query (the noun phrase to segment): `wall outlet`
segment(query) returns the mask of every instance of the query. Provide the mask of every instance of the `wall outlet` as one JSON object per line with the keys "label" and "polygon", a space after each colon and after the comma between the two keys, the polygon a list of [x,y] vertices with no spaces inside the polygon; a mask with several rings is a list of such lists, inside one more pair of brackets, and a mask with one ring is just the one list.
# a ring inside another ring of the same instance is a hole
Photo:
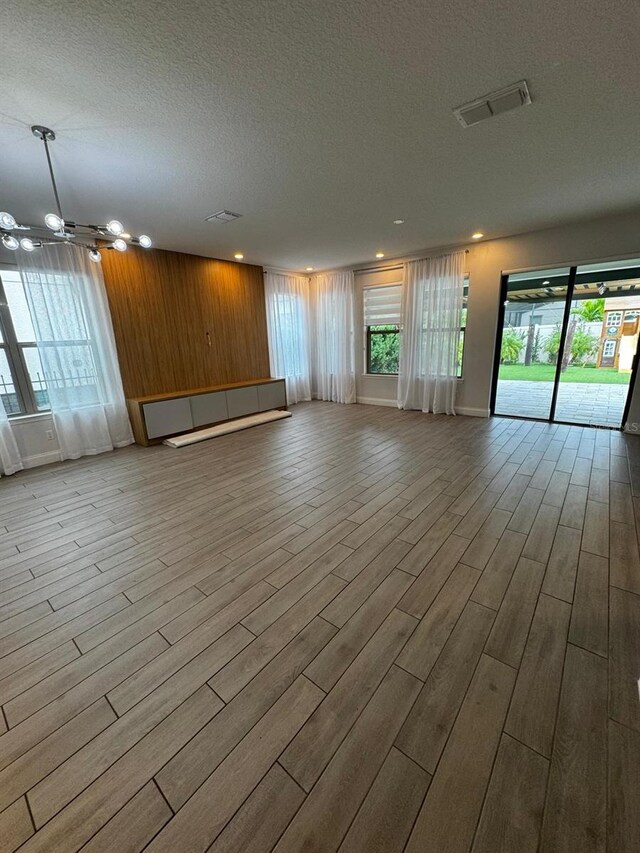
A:
{"label": "wall outlet", "polygon": [[46,433],[47,440],[52,441],[54,440],[53,430],[47,430]]}

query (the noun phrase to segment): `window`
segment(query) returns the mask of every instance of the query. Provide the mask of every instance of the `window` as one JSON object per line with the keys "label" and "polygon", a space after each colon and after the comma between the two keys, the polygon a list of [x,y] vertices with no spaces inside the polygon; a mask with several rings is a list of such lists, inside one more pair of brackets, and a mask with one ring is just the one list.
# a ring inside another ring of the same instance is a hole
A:
{"label": "window", "polygon": [[[366,372],[370,374],[397,375],[399,370],[400,328],[400,318],[402,285],[396,285],[364,288],[364,319],[366,331]],[[463,305],[457,352],[457,378],[462,377],[465,340],[467,320],[467,309],[469,278],[465,276],[463,294]]]}
{"label": "window", "polygon": [[615,356],[616,344],[616,340],[605,340],[603,346],[602,356],[605,358],[609,358]]}
{"label": "window", "polygon": [[298,293],[273,293],[273,309],[279,325],[280,343],[279,353],[284,355],[283,361],[287,364],[282,366],[281,373],[285,376],[299,377],[307,375],[309,371],[307,353],[306,332],[307,328],[304,297]]}
{"label": "window", "polygon": [[[33,301],[42,307],[42,333],[49,325],[46,313],[63,305],[65,311],[63,324],[69,331],[61,341],[58,334],[47,334],[51,339],[37,344],[30,308],[22,279],[17,270],[0,270],[0,395],[9,416],[39,413],[49,409],[49,389],[52,393],[57,388],[63,388],[81,401],[92,402],[96,388],[96,373],[93,350],[87,331],[83,311],[75,294],[70,294],[71,282],[67,276],[57,275],[35,276],[32,289]],[[46,364],[43,368],[41,357],[41,349],[44,353]]]}
{"label": "window", "polygon": [[461,326],[459,335],[457,355],[457,377],[462,378],[465,340],[467,320],[467,306],[468,298],[469,278],[465,275],[463,293],[463,304],[461,320]]}
{"label": "window", "polygon": [[608,311],[607,325],[612,326],[620,326],[622,321],[622,311]]}
{"label": "window", "polygon": [[8,416],[36,412],[47,407],[47,400],[43,374],[35,341],[35,336],[21,278],[17,271],[1,270],[0,275],[0,395]]}
{"label": "window", "polygon": [[364,322],[366,329],[366,372],[372,374],[393,375],[398,373],[399,365],[400,331],[401,284],[379,287],[368,287],[364,289]]}

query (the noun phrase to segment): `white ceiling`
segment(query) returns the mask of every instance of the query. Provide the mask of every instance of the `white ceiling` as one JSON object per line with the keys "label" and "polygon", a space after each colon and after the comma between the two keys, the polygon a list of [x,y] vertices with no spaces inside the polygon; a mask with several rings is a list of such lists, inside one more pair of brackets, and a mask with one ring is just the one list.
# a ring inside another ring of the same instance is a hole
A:
{"label": "white ceiling", "polygon": [[[150,233],[159,247],[228,258],[241,249],[246,261],[295,269],[336,266],[371,260],[379,248],[392,257],[465,240],[478,227],[489,236],[499,236],[640,206],[640,108],[640,4],[635,0],[450,0],[438,3],[420,0],[138,0],[128,5],[97,0],[9,0],[0,7],[2,103],[0,107],[0,207],[29,222],[53,208],[41,143],[29,134],[31,123],[48,124],[59,134],[52,151],[64,210],[69,219],[101,222],[117,215],[130,231]],[[452,116],[452,107],[522,78],[528,81],[534,104],[464,131]],[[242,220],[226,225],[205,223],[203,218],[223,207],[243,214]]]}

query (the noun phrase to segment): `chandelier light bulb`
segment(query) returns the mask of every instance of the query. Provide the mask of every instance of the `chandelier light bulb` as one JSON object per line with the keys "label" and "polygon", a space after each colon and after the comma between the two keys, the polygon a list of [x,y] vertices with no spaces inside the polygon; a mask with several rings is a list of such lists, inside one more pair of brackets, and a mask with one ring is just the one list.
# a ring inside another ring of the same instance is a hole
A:
{"label": "chandelier light bulb", "polygon": [[8,234],[4,234],[2,238],[2,244],[6,249],[14,251],[18,249],[20,245],[19,241],[12,235]]}
{"label": "chandelier light bulb", "polygon": [[144,235],[140,235],[138,242],[143,248],[147,249],[152,247],[152,241],[149,236],[142,234]]}
{"label": "chandelier light bulb", "polygon": [[36,248],[34,241],[27,237],[20,239],[20,246],[24,251],[31,252]]}
{"label": "chandelier light bulb", "polygon": [[52,213],[48,213],[44,219],[46,226],[51,230],[55,232],[64,231],[65,222],[61,217],[56,214]]}
{"label": "chandelier light bulb", "polygon": [[15,218],[8,212],[0,212],[0,228],[7,230],[13,230],[17,225]]}
{"label": "chandelier light bulb", "polygon": [[89,257],[92,262],[97,263],[101,263],[101,254],[98,249],[94,248],[89,251]]}
{"label": "chandelier light bulb", "polygon": [[127,250],[128,246],[124,239],[118,238],[112,244],[113,248],[120,252],[123,252]]}
{"label": "chandelier light bulb", "polygon": [[106,227],[109,232],[115,236],[119,236],[124,230],[123,224],[119,221],[114,219],[108,222]]}

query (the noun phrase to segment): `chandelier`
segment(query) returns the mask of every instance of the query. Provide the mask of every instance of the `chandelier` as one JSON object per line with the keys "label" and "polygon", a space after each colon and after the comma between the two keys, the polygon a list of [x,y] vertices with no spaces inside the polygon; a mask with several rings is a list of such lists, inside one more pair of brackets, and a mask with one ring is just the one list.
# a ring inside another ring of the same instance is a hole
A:
{"label": "chandelier", "polygon": [[[98,263],[102,260],[100,248],[125,252],[129,245],[137,245],[146,249],[151,248],[152,242],[148,235],[133,236],[125,231],[123,224],[118,219],[112,219],[105,225],[82,224],[65,219],[63,215],[48,145],[55,140],[56,136],[53,130],[40,125],[31,126],[32,133],[43,142],[48,165],[57,213],[47,213],[44,219],[44,226],[19,224],[12,214],[0,211],[0,230],[2,246],[12,251],[20,249],[31,252],[43,246],[64,243],[76,245],[88,251],[91,261]],[[15,232],[32,232],[32,236],[23,236],[19,238]],[[96,240],[101,240],[101,247],[97,245]]]}

